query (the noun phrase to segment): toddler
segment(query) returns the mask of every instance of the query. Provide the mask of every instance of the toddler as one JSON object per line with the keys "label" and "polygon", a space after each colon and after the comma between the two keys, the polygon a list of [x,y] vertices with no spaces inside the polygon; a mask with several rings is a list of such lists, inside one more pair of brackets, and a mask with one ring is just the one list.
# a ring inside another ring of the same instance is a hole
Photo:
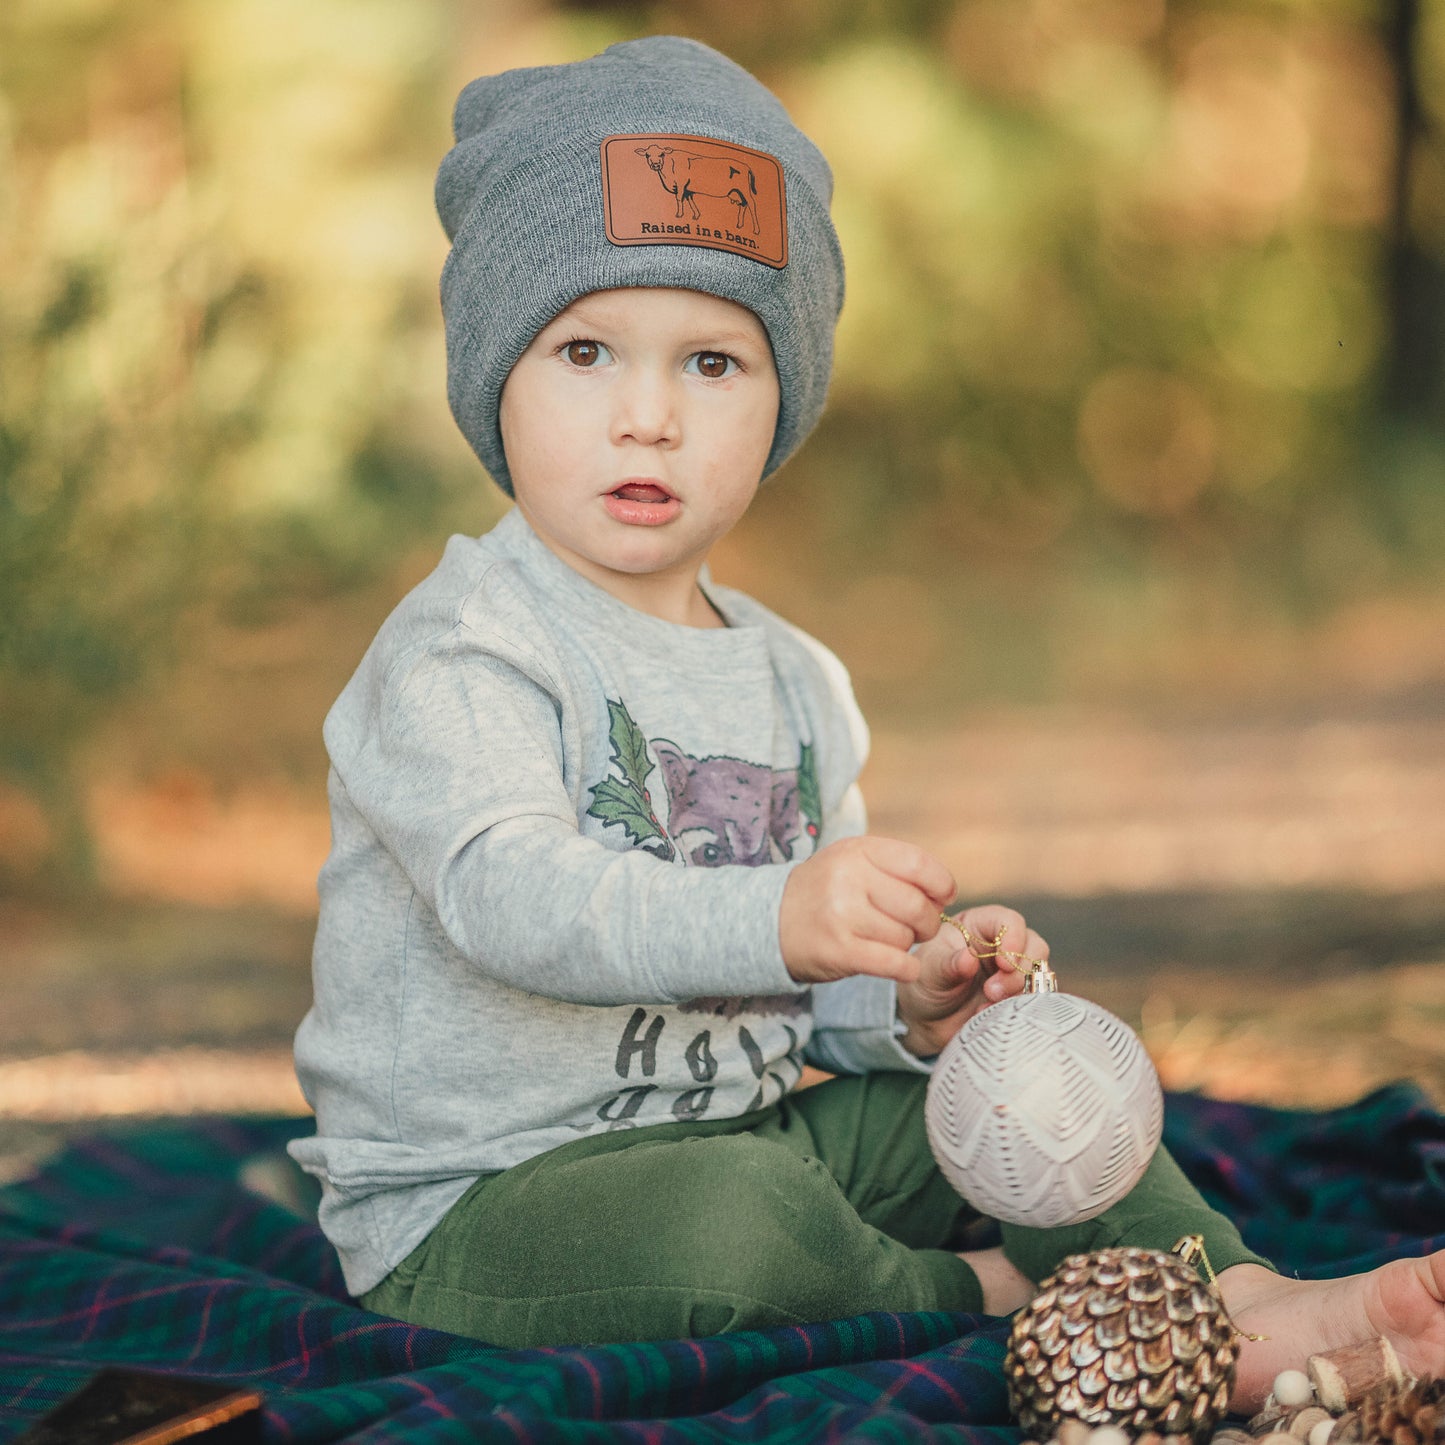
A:
{"label": "toddler", "polygon": [[[1202,1233],[1237,1322],[1272,1337],[1246,1347],[1236,1404],[1255,1401],[1275,1369],[1321,1343],[1316,1315],[1348,1339],[1416,1311],[1393,1336],[1445,1355],[1440,1258],[1320,1287],[1279,1280],[1160,1152],[1133,1193],[1098,1219],[1067,1229],[1003,1228],[1001,1246],[965,1248],[976,1214],[941,1178],[927,1147],[921,1108],[931,1057],[980,1007],[1020,989],[1020,974],[977,939],[1043,959],[1048,946],[1009,908],[982,905],[941,926],[955,884],[942,864],[908,843],[868,836],[857,782],[868,741],[844,668],[826,648],[745,595],[712,582],[705,559],[819,418],[844,283],[825,160],[758,81],[704,45],[662,37],[618,45],[586,62],[485,77],[463,91],[436,198],[452,247],[442,278],[450,404],[464,435],[516,506],[482,539],[452,537],[437,568],[389,617],[326,721],[334,847],[321,875],[314,1004],[297,1034],[297,1062],[318,1131],[291,1148],[323,1185],[321,1219],[354,1294],[380,1312],[513,1347],[683,1336],[894,1309],[1013,1310],[1067,1253],[1126,1242],[1169,1248],[1182,1233]],[[806,1062],[836,1077],[798,1091]]]}

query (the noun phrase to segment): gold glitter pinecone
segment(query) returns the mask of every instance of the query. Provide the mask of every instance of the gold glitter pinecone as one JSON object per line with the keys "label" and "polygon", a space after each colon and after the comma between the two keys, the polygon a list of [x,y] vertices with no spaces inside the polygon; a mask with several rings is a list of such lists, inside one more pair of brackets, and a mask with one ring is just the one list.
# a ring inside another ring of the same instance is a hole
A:
{"label": "gold glitter pinecone", "polygon": [[1445,1445],[1445,1378],[1428,1377],[1403,1383],[1387,1382],[1373,1389],[1354,1410],[1346,1414],[1331,1437],[1332,1445],[1350,1445],[1353,1441],[1367,1445]]}
{"label": "gold glitter pinecone", "polygon": [[1028,1437],[1048,1440],[1066,1418],[1092,1425],[1113,1424],[1135,1433],[1150,1431],[1205,1441],[1226,1409],[1239,1343],[1219,1298],[1178,1255],[1151,1249],[1120,1247],[1068,1257],[1014,1320],[1005,1363],[1010,1402]]}

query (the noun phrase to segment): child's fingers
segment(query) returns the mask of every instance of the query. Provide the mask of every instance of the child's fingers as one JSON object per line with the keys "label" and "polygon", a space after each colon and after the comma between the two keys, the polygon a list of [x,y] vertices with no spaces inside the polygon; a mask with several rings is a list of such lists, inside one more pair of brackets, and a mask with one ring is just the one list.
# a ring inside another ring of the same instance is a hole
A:
{"label": "child's fingers", "polygon": [[[1016,911],[1001,905],[991,904],[969,909],[964,916],[964,923],[971,935],[971,947],[976,956],[985,956],[997,949],[1015,953],[1027,953],[1025,944],[1030,935],[1023,916]],[[1001,956],[997,961],[1004,962]]]}
{"label": "child's fingers", "polygon": [[955,880],[943,864],[920,848],[900,840],[870,836],[865,839],[865,854],[878,869],[922,890],[940,909],[954,897],[957,891]]}
{"label": "child's fingers", "polygon": [[994,954],[986,945],[980,944],[983,953],[989,956],[988,961],[997,968],[1004,971],[1030,971],[1034,962],[1046,962],[1049,955],[1047,943],[1034,930],[1027,930],[1022,943],[1006,934],[1001,950]]}
{"label": "child's fingers", "polygon": [[1027,932],[1026,944],[1022,952],[1028,958],[1047,962],[1050,956],[1050,950],[1047,941],[1035,931],[1031,929]]}
{"label": "child's fingers", "polygon": [[888,912],[871,904],[852,924],[850,930],[852,937],[869,942],[880,943],[900,951],[907,951],[916,941],[913,929],[907,924],[891,916]]}
{"label": "child's fingers", "polygon": [[850,951],[849,960],[854,972],[892,979],[900,983],[917,983],[921,969],[917,959],[905,950],[893,948],[885,944],[866,940],[858,940]]}
{"label": "child's fingers", "polygon": [[988,999],[995,1002],[1022,992],[1025,985],[1025,977],[1024,972],[1013,970],[995,972],[985,982],[983,992]]}
{"label": "child's fingers", "polygon": [[1000,942],[1006,947],[1018,951],[1028,932],[1026,921],[1017,910],[998,904],[988,904],[967,909],[964,920],[975,938],[989,943]]}
{"label": "child's fingers", "polygon": [[982,966],[973,954],[966,948],[961,948],[949,955],[940,967],[937,982],[940,987],[947,989],[957,989],[967,986],[973,982]]}
{"label": "child's fingers", "polygon": [[967,943],[958,921],[951,918],[941,920],[938,935],[939,942],[956,951],[961,950],[967,951]]}
{"label": "child's fingers", "polygon": [[[1031,965],[1023,962],[1024,959],[1045,962],[1049,956],[1049,945],[1035,930],[1026,930],[1023,946],[1009,942],[1006,935],[1004,947],[1007,951],[1001,952],[992,960],[999,969],[1005,971],[1029,970]],[[1022,956],[1018,959],[1009,956],[1010,953]]]}
{"label": "child's fingers", "polygon": [[865,896],[871,905],[889,918],[907,927],[910,934],[908,943],[930,939],[940,931],[939,908],[930,896],[920,888],[884,872],[875,872],[866,885]]}

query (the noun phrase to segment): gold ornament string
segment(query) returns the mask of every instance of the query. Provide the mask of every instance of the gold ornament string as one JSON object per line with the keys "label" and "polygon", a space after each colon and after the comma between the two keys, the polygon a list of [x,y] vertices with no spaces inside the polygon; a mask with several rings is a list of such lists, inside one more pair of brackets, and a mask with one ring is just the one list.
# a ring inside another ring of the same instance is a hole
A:
{"label": "gold ornament string", "polygon": [[[1223,1306],[1222,1293],[1219,1288],[1219,1281],[1209,1260],[1202,1235],[1196,1233],[1181,1237],[1173,1246],[1171,1252],[1177,1254],[1186,1264],[1193,1265],[1202,1262],[1208,1278]],[[1250,1341],[1258,1342],[1269,1340],[1268,1336],[1241,1331],[1225,1309],[1224,1314],[1235,1333]]]}
{"label": "gold ornament string", "polygon": [[951,925],[960,931],[966,944],[979,960],[1006,958],[1019,972],[1030,973],[1048,967],[1048,961],[1003,948],[1002,941],[1009,925],[1003,924],[993,941],[976,936],[962,923],[945,913],[941,913],[940,917],[943,922]]}

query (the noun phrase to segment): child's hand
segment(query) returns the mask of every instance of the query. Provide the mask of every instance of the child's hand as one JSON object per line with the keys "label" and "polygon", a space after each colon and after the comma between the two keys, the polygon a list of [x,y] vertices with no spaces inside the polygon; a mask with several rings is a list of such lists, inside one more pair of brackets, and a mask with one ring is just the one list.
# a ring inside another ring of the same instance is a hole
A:
{"label": "child's hand", "polygon": [[923,1057],[937,1053],[969,1019],[989,1004],[1023,991],[1024,976],[1008,956],[987,957],[996,947],[1033,959],[1048,959],[1049,946],[1016,911],[995,904],[968,909],[958,920],[973,942],[967,945],[960,927],[951,922],[942,925],[934,938],[913,952],[921,970],[915,982],[900,982],[897,989],[897,1014],[909,1029],[901,1041],[910,1052]]}
{"label": "child's hand", "polygon": [[885,838],[861,835],[830,844],[792,870],[782,896],[779,927],[783,957],[791,975],[800,982],[825,982],[862,973],[906,981],[919,978],[920,962],[908,951],[914,943],[932,939],[940,929],[940,910],[957,891],[951,875],[941,863],[914,845]]}

